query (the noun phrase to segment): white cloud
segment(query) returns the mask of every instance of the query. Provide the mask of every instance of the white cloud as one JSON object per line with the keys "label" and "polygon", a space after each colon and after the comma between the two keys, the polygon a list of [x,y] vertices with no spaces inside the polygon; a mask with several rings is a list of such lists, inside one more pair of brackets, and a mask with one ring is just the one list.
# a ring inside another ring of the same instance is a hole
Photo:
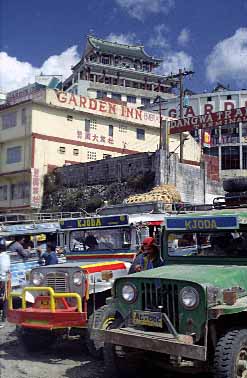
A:
{"label": "white cloud", "polygon": [[63,75],[63,80],[71,74],[71,66],[75,65],[80,59],[79,55],[77,51],[77,46],[72,46],[63,52],[59,55],[54,55],[45,60],[41,67],[35,67],[30,64],[31,63],[19,61],[16,57],[11,57],[5,52],[0,52],[0,88],[7,92],[19,88],[35,81],[35,76],[40,74],[40,73],[52,75],[53,74],[59,75]]}
{"label": "white cloud", "polygon": [[117,4],[127,11],[130,16],[137,19],[141,21],[144,19],[147,14],[157,14],[162,13],[167,14],[174,5],[175,1],[173,0],[120,0],[116,0]]}
{"label": "white cloud", "polygon": [[132,45],[130,44],[135,44],[136,34],[134,33],[118,34],[110,33],[106,38],[106,40],[113,42],[117,42],[121,44]]}
{"label": "white cloud", "polygon": [[178,37],[178,44],[182,46],[183,46],[187,45],[190,39],[190,32],[187,28],[183,28],[180,33]]}
{"label": "white cloud", "polygon": [[242,84],[247,83],[247,28],[239,28],[234,35],[221,41],[217,43],[208,57],[207,56],[206,62],[207,66],[206,71],[206,75],[210,82],[214,82],[220,80],[229,78],[237,81]]}
{"label": "white cloud", "polygon": [[152,35],[148,41],[147,45],[150,47],[154,48],[167,48],[169,45],[167,38],[164,34],[168,32],[168,28],[163,24],[161,24],[155,26]]}
{"label": "white cloud", "polygon": [[165,56],[160,68],[159,67],[159,72],[165,75],[168,75],[172,73],[177,73],[179,69],[184,69],[189,70],[193,69],[193,64],[192,57],[187,54],[183,51],[178,51],[180,52],[170,52]]}

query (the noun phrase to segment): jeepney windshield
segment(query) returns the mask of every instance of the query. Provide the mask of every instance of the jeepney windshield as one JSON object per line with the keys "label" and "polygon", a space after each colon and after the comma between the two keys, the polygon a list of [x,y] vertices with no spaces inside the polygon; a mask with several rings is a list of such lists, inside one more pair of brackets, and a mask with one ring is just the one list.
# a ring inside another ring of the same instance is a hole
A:
{"label": "jeepney windshield", "polygon": [[70,234],[70,250],[76,250],[78,251],[83,250],[106,249],[114,250],[117,249],[126,249],[130,247],[131,243],[131,228],[108,228],[110,229],[80,230],[72,231]]}
{"label": "jeepney windshield", "polygon": [[168,254],[170,257],[187,256],[187,257],[194,256],[202,257],[206,256],[215,257],[247,257],[247,232],[242,232],[231,230],[221,230],[223,231],[201,232],[184,232],[180,231],[167,233]]}

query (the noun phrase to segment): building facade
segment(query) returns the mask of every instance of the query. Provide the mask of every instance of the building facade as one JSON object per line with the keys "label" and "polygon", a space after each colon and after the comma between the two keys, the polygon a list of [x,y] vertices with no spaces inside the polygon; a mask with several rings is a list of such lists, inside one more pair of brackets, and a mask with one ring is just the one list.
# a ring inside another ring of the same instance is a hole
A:
{"label": "building facade", "polygon": [[144,106],[150,103],[158,96],[165,98],[175,97],[172,93],[172,88],[177,86],[178,82],[177,78],[165,77],[154,72],[155,68],[159,67],[162,61],[147,54],[143,46],[135,45],[127,45],[111,42],[92,36],[88,36],[85,49],[81,60],[72,68],[73,74],[63,83],[63,90],[76,94],[85,95],[91,98],[103,98],[107,97],[115,100],[124,102],[131,106]]}
{"label": "building facade", "polygon": [[[5,105],[0,108],[0,209],[17,209],[40,208],[42,201],[43,183],[44,175],[56,167],[83,162],[103,159],[141,152],[155,151],[159,145],[160,131],[159,115],[113,102],[94,99],[65,92],[43,88],[38,91],[34,91],[32,98],[10,105]],[[197,164],[200,159],[200,148],[191,136],[184,157],[188,163]],[[170,151],[176,150],[179,143],[179,137],[176,136],[170,140]]]}
{"label": "building facade", "polygon": [[[204,140],[199,130],[195,129],[192,134],[202,145],[203,150],[206,155],[214,156],[217,160],[217,165],[215,162],[213,169],[217,169],[221,178],[247,175],[247,122],[230,123],[228,124],[220,125],[214,128],[206,130],[209,141]],[[185,97],[183,112],[184,117],[192,117],[220,111],[226,111],[247,106],[247,90],[233,91],[227,89],[220,85],[214,92],[209,93],[197,94]],[[166,109],[163,113],[167,116],[172,117],[179,118],[180,111],[179,106],[179,98],[174,99],[169,99],[166,105]],[[153,105],[152,110],[158,110],[157,106]],[[151,111],[150,106],[147,110]]]}

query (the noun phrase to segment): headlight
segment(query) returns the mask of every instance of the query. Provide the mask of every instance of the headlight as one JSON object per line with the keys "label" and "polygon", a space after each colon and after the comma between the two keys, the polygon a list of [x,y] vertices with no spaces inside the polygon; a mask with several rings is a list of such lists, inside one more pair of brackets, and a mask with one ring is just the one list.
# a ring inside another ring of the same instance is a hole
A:
{"label": "headlight", "polygon": [[137,296],[137,290],[135,286],[131,284],[127,284],[122,287],[122,297],[125,301],[130,303],[135,301],[135,300]]}
{"label": "headlight", "polygon": [[189,287],[184,287],[180,292],[180,301],[183,306],[187,309],[190,310],[194,309],[198,306],[199,302],[199,295],[197,291],[197,290],[192,287],[188,286]]}
{"label": "headlight", "polygon": [[82,272],[80,271],[76,272],[73,274],[73,283],[77,286],[81,286],[82,284]]}
{"label": "headlight", "polygon": [[35,272],[32,274],[31,281],[35,286],[39,286],[43,280],[44,279],[44,275],[40,272]]}

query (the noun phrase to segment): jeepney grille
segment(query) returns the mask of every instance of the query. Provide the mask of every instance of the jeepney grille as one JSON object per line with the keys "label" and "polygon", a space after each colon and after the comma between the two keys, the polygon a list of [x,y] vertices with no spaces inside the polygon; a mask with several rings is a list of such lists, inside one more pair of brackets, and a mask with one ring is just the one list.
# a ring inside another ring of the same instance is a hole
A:
{"label": "jeepney grille", "polygon": [[141,287],[142,295],[142,310],[161,311],[167,314],[174,327],[178,330],[179,324],[178,299],[178,289],[177,285],[171,284],[165,284],[159,281],[152,283],[142,283]]}
{"label": "jeepney grille", "polygon": [[67,292],[68,290],[68,283],[67,274],[65,273],[61,273],[55,272],[57,273],[48,273],[45,278],[45,285],[54,289],[55,292]]}

